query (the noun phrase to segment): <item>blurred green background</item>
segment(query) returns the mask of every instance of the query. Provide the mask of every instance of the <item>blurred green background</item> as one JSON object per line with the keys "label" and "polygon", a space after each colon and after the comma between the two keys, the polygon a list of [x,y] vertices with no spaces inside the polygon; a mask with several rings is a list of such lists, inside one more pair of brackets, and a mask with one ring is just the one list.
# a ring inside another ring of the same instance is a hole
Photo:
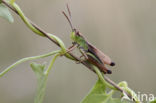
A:
{"label": "blurred green background", "polygon": [[[112,68],[113,74],[108,76],[117,83],[124,80],[128,82],[130,87],[137,92],[152,94],[156,95],[156,84],[155,79],[156,65],[156,45],[155,47],[156,39],[156,0],[83,0],[21,0],[15,1],[18,3],[26,15],[30,19],[42,28],[48,32],[55,34],[63,40],[67,47],[71,45],[71,41],[69,36],[70,32],[70,28],[68,23],[62,14],[61,11],[66,9],[66,3],[69,3],[71,9],[73,22],[76,28],[80,30],[90,42],[107,54],[116,62],[117,66]],[[78,65],[63,57],[57,60],[49,76],[47,88],[44,103],[79,103],[82,99],[90,90],[97,79],[96,75],[82,65]],[[26,27],[19,17],[12,12],[15,19],[15,23],[11,24],[0,18],[0,71],[4,70],[7,66],[24,57],[33,56],[46,53],[58,49],[52,42],[45,38],[36,35]],[[1,103],[32,103],[35,94],[36,82],[35,76],[29,65],[32,62],[27,62],[18,66],[6,75],[0,79],[0,99]],[[36,62],[41,63],[47,61],[51,58],[37,60]]]}

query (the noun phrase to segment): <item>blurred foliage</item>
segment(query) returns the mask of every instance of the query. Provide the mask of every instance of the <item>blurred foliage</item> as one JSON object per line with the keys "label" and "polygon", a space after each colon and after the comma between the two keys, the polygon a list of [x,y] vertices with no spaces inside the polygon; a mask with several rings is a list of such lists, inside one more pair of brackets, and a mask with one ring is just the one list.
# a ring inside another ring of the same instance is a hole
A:
{"label": "blurred foliage", "polygon": [[8,9],[5,5],[0,3],[0,16],[12,23],[13,23],[14,20],[11,14]]}
{"label": "blurred foliage", "polygon": [[122,98],[113,98],[112,95],[113,95],[115,91],[111,91],[107,93],[106,90],[106,88],[101,81],[102,80],[98,80],[90,92],[84,99],[82,102],[83,103],[128,103],[123,100],[120,99]]}

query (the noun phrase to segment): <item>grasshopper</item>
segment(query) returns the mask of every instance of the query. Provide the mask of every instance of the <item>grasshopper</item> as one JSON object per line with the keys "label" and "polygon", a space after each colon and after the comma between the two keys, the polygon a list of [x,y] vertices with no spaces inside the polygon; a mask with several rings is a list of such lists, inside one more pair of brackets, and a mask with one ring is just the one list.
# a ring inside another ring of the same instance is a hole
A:
{"label": "grasshopper", "polygon": [[[73,45],[69,48],[69,52],[71,51],[76,47],[80,48],[79,49],[82,54],[82,56],[80,58],[83,56],[85,57],[85,60],[83,61],[87,61],[92,64],[99,68],[101,72],[105,73],[106,74],[111,74],[112,72],[112,71],[106,68],[105,64],[112,66],[115,66],[115,63],[111,61],[110,57],[106,55],[101,51],[97,48],[87,41],[87,40],[78,30],[73,27],[71,19],[71,13],[68,5],[67,4],[67,9],[69,14],[69,18],[67,15],[64,11],[62,12],[68,21],[72,30],[72,31],[70,36],[73,42],[72,41]],[[81,60],[80,62],[82,62]]]}

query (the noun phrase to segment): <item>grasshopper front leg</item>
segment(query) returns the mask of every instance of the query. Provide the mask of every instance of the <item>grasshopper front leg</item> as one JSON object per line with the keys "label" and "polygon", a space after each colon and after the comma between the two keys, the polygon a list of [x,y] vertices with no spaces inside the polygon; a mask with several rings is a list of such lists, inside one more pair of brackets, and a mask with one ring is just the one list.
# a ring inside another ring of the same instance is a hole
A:
{"label": "grasshopper front leg", "polygon": [[63,55],[72,51],[78,46],[75,42],[71,43],[74,44],[67,49],[69,50],[65,50],[67,51],[59,56],[63,56]]}
{"label": "grasshopper front leg", "polygon": [[74,50],[77,46],[77,44],[73,43],[73,45],[69,47],[67,51],[65,52],[68,53]]}

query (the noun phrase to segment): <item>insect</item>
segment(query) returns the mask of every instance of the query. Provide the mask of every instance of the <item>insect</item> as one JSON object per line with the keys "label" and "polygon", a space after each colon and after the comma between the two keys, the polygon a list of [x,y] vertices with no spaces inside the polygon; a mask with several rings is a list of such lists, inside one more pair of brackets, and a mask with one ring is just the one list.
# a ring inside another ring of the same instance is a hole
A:
{"label": "insect", "polygon": [[86,61],[87,61],[99,68],[101,72],[102,72],[106,74],[110,74],[113,72],[107,68],[106,68],[105,64],[112,66],[115,66],[115,63],[111,61],[110,57],[106,55],[101,51],[97,48],[87,41],[87,40],[78,30],[74,28],[71,20],[71,13],[68,5],[67,4],[67,9],[69,14],[69,18],[67,15],[64,11],[62,12],[68,21],[72,30],[71,34],[70,36],[73,42],[73,46],[72,46],[68,49],[71,50],[75,48],[73,47],[78,47],[80,51],[82,54],[81,58],[83,56],[84,56]]}

